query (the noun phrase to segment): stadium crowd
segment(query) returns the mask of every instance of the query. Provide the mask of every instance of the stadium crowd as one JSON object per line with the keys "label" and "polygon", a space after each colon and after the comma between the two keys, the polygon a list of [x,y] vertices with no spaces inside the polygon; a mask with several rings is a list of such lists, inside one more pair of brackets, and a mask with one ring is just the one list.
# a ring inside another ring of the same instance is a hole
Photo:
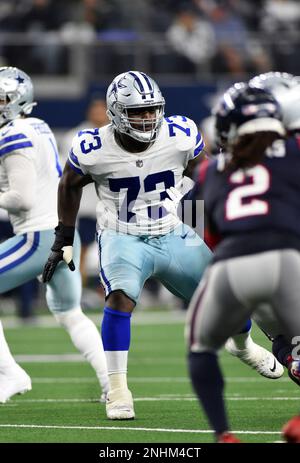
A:
{"label": "stadium crowd", "polygon": [[16,65],[33,74],[63,74],[68,72],[69,52],[73,44],[89,45],[95,48],[91,53],[92,58],[100,59],[102,69],[109,69],[112,75],[119,71],[118,65],[128,68],[132,67],[132,54],[123,52],[119,44],[129,43],[131,50],[135,46],[147,55],[149,72],[154,72],[194,74],[201,77],[204,73],[229,73],[236,77],[248,72],[257,73],[281,68],[290,73],[298,74],[300,9],[297,0],[256,0],[249,2],[245,0],[126,0],[67,0],[63,2],[56,0],[2,0],[0,6],[0,28],[1,34],[0,59],[1,65]]}

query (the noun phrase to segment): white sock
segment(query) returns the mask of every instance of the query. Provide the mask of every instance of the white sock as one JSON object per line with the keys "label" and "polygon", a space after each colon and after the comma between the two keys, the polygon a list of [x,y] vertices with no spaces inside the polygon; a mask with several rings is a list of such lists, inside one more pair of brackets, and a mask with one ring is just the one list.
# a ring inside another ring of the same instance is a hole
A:
{"label": "white sock", "polygon": [[110,374],[109,377],[110,390],[119,389],[128,389],[127,382],[127,375],[124,373],[113,373],[115,374]]}
{"label": "white sock", "polygon": [[245,333],[241,333],[231,337],[237,350],[241,350],[248,349],[253,343],[253,341],[251,337],[251,330]]}
{"label": "white sock", "polygon": [[69,334],[74,345],[84,357],[91,365],[95,371],[103,392],[108,392],[109,383],[108,378],[106,362],[106,358],[104,353],[102,341],[99,333],[94,323],[82,312],[81,308],[76,308],[74,309],[60,313],[54,313],[54,316],[60,325],[64,327]]}
{"label": "white sock", "polygon": [[109,367],[108,373],[109,377],[110,390],[119,388],[124,389],[128,389],[127,382],[127,371],[128,351],[105,351],[107,362],[107,364]]}
{"label": "white sock", "polygon": [[17,364],[16,363],[11,353],[5,338],[2,323],[0,320],[0,373],[5,373],[5,374],[9,373],[11,369],[15,369]]}

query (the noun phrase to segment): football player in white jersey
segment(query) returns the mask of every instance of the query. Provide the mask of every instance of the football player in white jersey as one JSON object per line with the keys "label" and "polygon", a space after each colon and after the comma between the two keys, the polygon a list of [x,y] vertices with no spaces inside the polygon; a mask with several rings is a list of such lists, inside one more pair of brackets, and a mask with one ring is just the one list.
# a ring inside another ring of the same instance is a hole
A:
{"label": "football player in white jersey", "polygon": [[[62,174],[55,138],[48,125],[41,119],[28,117],[36,103],[33,100],[33,85],[28,75],[19,69],[11,67],[0,67],[0,207],[7,210],[14,230],[15,236],[0,244],[0,294],[41,275],[45,261],[49,253],[54,235],[54,229],[57,224],[57,191],[59,179]],[[60,325],[66,329],[75,345],[94,369],[104,394],[107,392],[108,382],[106,360],[100,335],[94,323],[84,315],[80,307],[81,289],[81,279],[78,266],[80,249],[80,240],[75,233],[74,252],[77,269],[73,274],[63,265],[59,267],[53,280],[47,285],[46,296],[49,308]],[[4,403],[14,395],[31,389],[31,381],[29,376],[14,360],[5,339],[1,321],[0,323],[0,402]]]}
{"label": "football player in white jersey", "polygon": [[[204,242],[193,230],[163,208],[161,203],[167,196],[166,189],[176,185],[180,190],[183,175],[203,150],[204,143],[195,123],[183,115],[164,118],[164,99],[158,86],[153,79],[142,72],[128,71],[116,77],[107,90],[107,107],[111,124],[98,129],[81,131],[75,136],[59,187],[58,213],[60,222],[56,233],[57,237],[43,273],[43,281],[50,281],[57,265],[62,259],[70,265],[73,251],[70,232],[74,227],[80,202],[82,187],[94,181],[99,199],[97,213],[100,277],[106,292],[106,303],[102,325],[102,337],[107,360],[110,385],[106,406],[108,419],[133,419],[135,415],[132,396],[127,386],[127,360],[130,341],[130,318],[145,281],[152,276],[156,277],[174,294],[189,302],[205,268],[211,260],[211,252]],[[259,354],[272,358],[271,368],[274,363],[272,355],[263,349]],[[250,338],[247,330],[241,335],[246,343]],[[251,347],[256,346],[251,339]]]}

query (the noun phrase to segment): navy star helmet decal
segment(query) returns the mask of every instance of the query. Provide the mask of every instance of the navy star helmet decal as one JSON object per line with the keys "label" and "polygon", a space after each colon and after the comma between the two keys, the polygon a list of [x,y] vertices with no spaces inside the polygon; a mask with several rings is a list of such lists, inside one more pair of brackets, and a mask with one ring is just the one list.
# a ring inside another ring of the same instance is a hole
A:
{"label": "navy star helmet decal", "polygon": [[17,76],[16,79],[20,85],[21,84],[25,82],[24,81],[25,79],[20,76]]}

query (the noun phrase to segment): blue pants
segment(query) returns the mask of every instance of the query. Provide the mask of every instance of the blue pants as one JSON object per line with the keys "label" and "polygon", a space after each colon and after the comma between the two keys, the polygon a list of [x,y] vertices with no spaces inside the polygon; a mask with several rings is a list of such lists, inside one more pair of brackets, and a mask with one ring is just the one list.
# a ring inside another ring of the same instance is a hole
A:
{"label": "blue pants", "polygon": [[[0,244],[0,294],[17,287],[30,280],[42,274],[44,266],[51,251],[51,247],[55,239],[54,230],[46,230],[38,232],[31,232],[13,237]],[[73,258],[76,268],[74,272],[70,271],[64,262],[60,262],[49,284],[47,284],[46,297],[49,309],[53,312],[67,311],[80,306],[81,292],[81,279],[79,266],[80,256],[80,240],[77,232],[76,232],[74,244],[74,254]]]}
{"label": "blue pants", "polygon": [[189,227],[189,226],[181,224],[170,233],[159,237],[147,236],[136,236],[119,233],[112,230],[105,230],[98,233],[100,276],[107,297],[112,291],[121,290],[136,303],[139,298],[140,294],[146,280],[152,276],[156,278],[175,295],[189,302],[197,287],[205,269],[212,259],[212,253],[200,237]]}

